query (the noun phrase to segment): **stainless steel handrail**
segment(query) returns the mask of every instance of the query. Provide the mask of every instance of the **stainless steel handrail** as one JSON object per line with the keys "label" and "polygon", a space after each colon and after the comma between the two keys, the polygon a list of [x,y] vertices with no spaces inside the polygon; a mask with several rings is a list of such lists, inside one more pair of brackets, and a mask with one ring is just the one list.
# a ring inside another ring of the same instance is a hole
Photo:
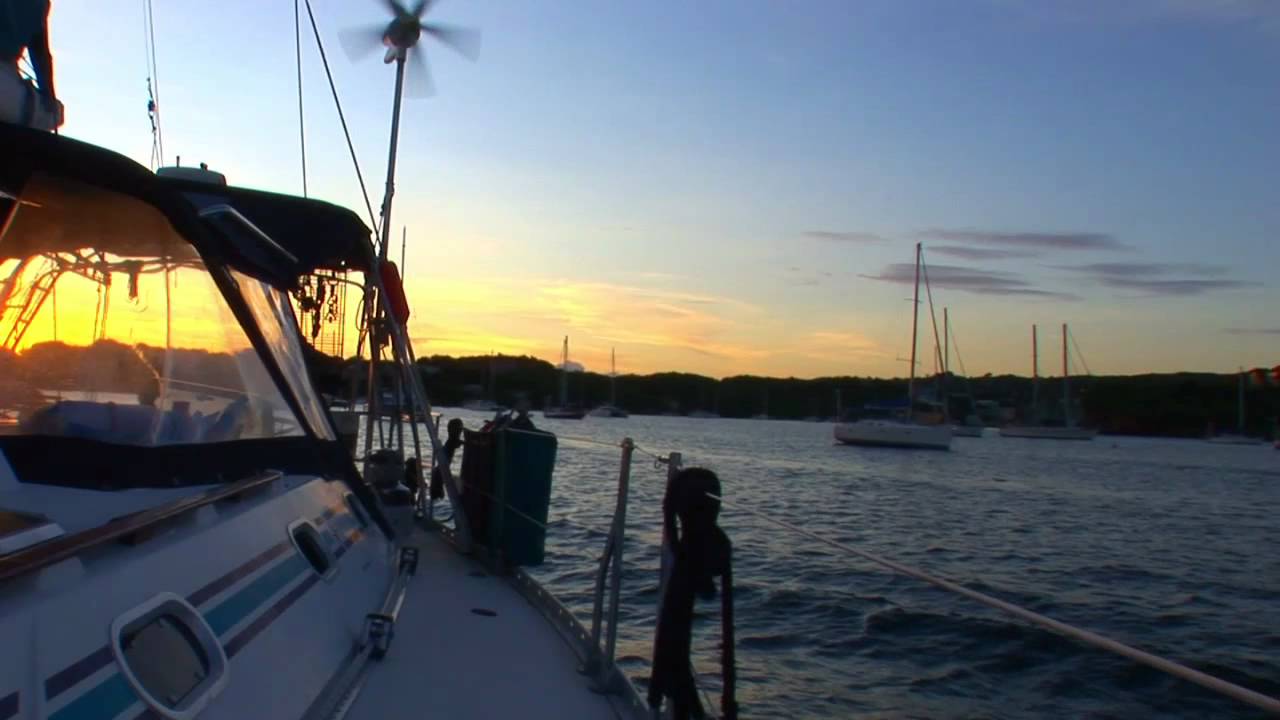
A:
{"label": "stainless steel handrail", "polygon": [[[610,531],[597,570],[593,599],[590,648],[591,656],[582,668],[582,672],[593,677],[592,690],[604,693],[614,693],[622,690],[617,685],[618,674],[614,671],[614,667],[622,574],[623,551],[631,462],[636,447],[631,438],[624,438],[620,444],[621,453],[616,504]],[[604,616],[604,595],[606,578],[610,580],[608,616]],[[603,650],[600,643],[606,622],[608,627]]]}

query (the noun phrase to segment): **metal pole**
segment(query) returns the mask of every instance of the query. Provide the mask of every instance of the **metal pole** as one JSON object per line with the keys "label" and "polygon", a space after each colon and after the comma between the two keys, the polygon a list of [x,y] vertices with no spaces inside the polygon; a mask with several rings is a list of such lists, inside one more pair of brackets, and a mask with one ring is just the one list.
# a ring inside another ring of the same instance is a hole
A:
{"label": "metal pole", "polygon": [[[403,90],[405,51],[401,50],[396,58],[396,78],[388,166],[386,186],[382,210],[379,256],[379,266],[387,257],[388,243],[398,140],[400,110]],[[371,358],[368,376],[366,409],[369,417],[366,423],[365,470],[368,471],[368,458],[371,449],[373,428],[376,419],[379,434],[382,430],[380,400],[377,385],[378,376],[376,368],[380,359],[382,339],[379,332],[379,318],[391,318],[390,314],[381,310],[381,302],[376,309],[367,305],[366,310],[374,309],[374,313],[366,314],[370,327]]]}
{"label": "metal pole", "polygon": [[386,186],[382,210],[381,227],[381,244],[379,250],[379,260],[386,261],[388,254],[392,204],[394,193],[394,179],[396,166],[399,126],[405,67],[406,50],[402,48],[396,58],[396,86],[395,90]]}
{"label": "metal pole", "polygon": [[621,583],[623,571],[623,552],[625,537],[625,527],[631,462],[635,445],[631,438],[625,438],[622,442],[622,458],[619,471],[617,507],[614,517],[613,533],[616,538],[614,546],[613,570],[610,589],[609,626],[604,656],[605,661],[601,669],[601,682],[608,682],[605,673],[612,672],[616,645]]}

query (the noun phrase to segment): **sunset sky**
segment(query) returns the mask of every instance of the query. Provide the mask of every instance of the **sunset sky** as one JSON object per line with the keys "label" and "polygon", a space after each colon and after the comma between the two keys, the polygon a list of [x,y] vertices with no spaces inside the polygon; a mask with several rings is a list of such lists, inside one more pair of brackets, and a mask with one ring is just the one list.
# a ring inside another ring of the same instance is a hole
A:
{"label": "sunset sky", "polygon": [[[406,103],[393,226],[408,225],[408,290],[416,311],[411,329],[419,355],[505,352],[557,359],[562,335],[570,334],[574,359],[603,372],[616,345],[620,372],[679,370],[714,375],[904,375],[908,367],[912,244],[924,241],[936,306],[949,306],[968,372],[1029,372],[1030,324],[1041,323],[1043,365],[1057,367],[1057,326],[1068,321],[1093,373],[1233,369],[1280,363],[1280,81],[1280,4],[1270,0],[706,0],[694,3],[441,1],[432,17],[483,30],[483,51],[475,64],[428,44],[437,94]],[[301,193],[292,1],[155,2],[158,75],[166,155],[222,170],[237,185]],[[55,0],[51,29],[68,134],[149,162],[143,4],[137,0]],[[375,208],[382,196],[393,72],[375,56],[355,63],[343,55],[336,31],[384,17],[373,0],[312,0]],[[309,194],[365,212],[304,10],[303,64]],[[922,314],[922,349],[932,343]]]}

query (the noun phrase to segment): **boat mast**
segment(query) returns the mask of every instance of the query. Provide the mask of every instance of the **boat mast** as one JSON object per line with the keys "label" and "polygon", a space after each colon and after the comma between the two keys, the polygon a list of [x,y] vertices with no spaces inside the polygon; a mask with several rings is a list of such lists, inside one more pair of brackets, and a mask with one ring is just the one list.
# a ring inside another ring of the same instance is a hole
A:
{"label": "boat mast", "polygon": [[568,347],[568,338],[566,334],[563,341],[559,394],[559,403],[560,407],[567,407],[567,389]]}
{"label": "boat mast", "polygon": [[1033,376],[1031,413],[1038,416],[1038,346],[1037,327],[1034,323],[1032,327],[1033,353]]}
{"label": "boat mast", "polygon": [[949,374],[949,319],[948,308],[944,306],[944,320],[943,343],[943,360],[942,371],[944,375]]}
{"label": "boat mast", "polygon": [[1238,393],[1237,416],[1237,432],[1242,435],[1244,434],[1245,422],[1245,371],[1241,366],[1238,376]]}
{"label": "boat mast", "polygon": [[916,248],[913,305],[913,314],[909,381],[908,388],[908,399],[907,422],[914,421],[915,377],[917,354],[917,343],[920,273],[920,265],[922,250],[922,243],[917,243]]}
{"label": "boat mast", "polygon": [[1071,427],[1070,406],[1069,381],[1068,352],[1068,327],[1066,323],[1062,324],[1062,353],[1063,375],[1063,397],[1064,419],[1064,426]]}
{"label": "boat mast", "polygon": [[611,362],[610,385],[610,407],[616,407],[616,348],[611,348]]}

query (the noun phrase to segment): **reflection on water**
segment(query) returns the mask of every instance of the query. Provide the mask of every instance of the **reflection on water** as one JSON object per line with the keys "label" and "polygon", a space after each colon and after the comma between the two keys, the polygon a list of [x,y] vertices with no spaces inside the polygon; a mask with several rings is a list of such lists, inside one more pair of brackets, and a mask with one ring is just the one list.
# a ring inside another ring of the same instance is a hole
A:
{"label": "reflection on water", "polygon": [[[561,436],[551,513],[552,522],[546,564],[531,571],[587,622],[593,571],[615,502],[618,450],[574,441],[569,435],[614,443],[629,434],[645,450],[683,452],[687,465],[705,465],[720,474],[727,498],[856,546],[915,565],[1267,693],[1280,694],[1280,632],[1274,623],[1280,590],[1280,528],[1272,516],[1280,496],[1280,454],[1268,447],[1222,447],[1196,441],[1100,438],[1092,444],[958,437],[950,454],[833,446],[827,423],[635,417],[626,420],[538,421]],[[735,544],[740,692],[744,716],[765,717],[1250,717],[1247,709],[1146,669],[1025,626],[964,600],[832,552],[751,516],[725,509],[722,523]],[[642,681],[651,651],[664,472],[638,453],[632,474],[619,653],[629,674]],[[712,686],[717,669],[718,603],[701,603],[695,664]],[[473,427],[483,415],[445,408],[444,417],[462,417]]]}

